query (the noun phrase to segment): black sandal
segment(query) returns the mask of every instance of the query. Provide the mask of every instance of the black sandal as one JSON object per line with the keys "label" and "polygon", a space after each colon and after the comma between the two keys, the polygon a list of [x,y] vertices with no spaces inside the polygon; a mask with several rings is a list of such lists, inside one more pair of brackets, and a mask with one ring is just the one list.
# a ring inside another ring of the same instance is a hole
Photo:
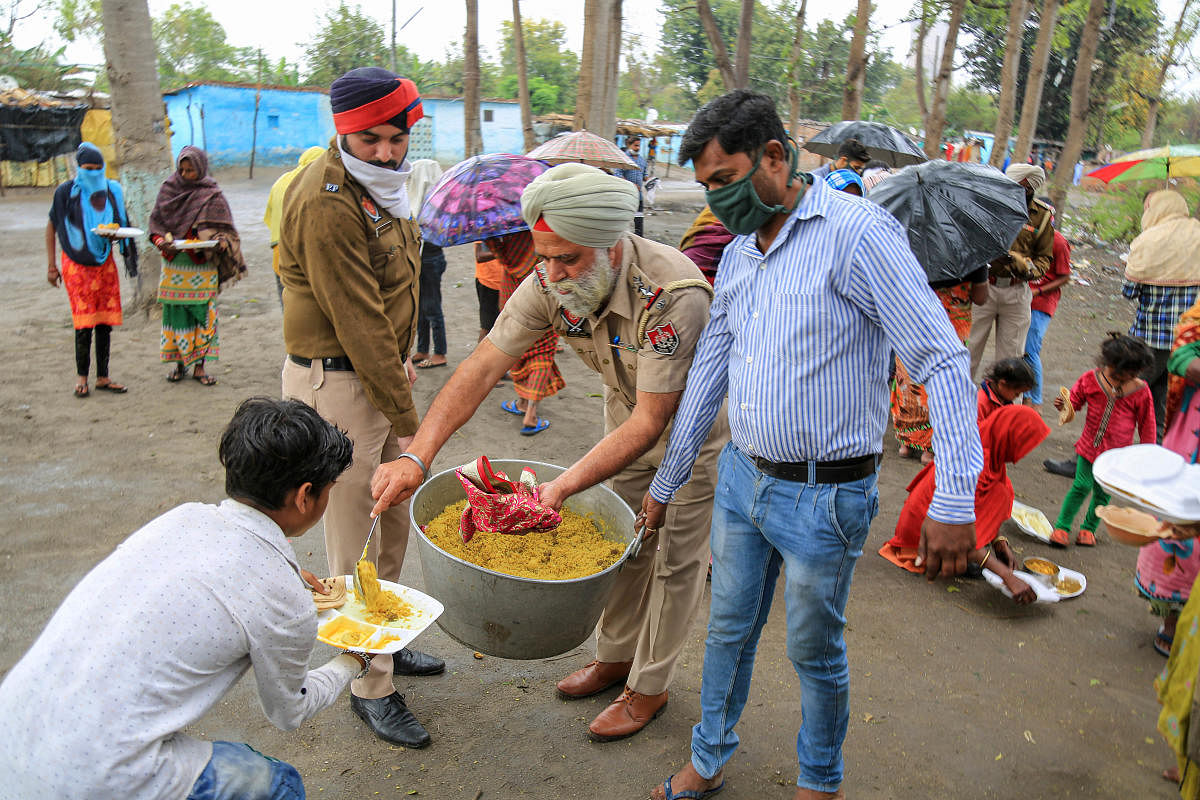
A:
{"label": "black sandal", "polygon": [[186,375],[186,371],[181,363],[177,368],[166,377],[167,382],[180,382]]}

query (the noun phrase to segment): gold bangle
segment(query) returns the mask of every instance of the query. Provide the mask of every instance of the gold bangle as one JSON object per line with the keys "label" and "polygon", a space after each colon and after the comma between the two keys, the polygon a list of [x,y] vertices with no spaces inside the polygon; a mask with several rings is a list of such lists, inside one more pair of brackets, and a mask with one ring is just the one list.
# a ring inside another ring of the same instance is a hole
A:
{"label": "gold bangle", "polygon": [[989,548],[983,559],[980,563],[980,569],[982,570],[987,561],[990,557],[993,551]]}

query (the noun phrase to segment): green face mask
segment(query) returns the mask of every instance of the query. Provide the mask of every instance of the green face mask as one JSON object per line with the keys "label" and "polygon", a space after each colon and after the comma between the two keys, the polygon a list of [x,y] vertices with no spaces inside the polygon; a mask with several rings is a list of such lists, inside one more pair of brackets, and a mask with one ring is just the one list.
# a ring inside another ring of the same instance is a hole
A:
{"label": "green face mask", "polygon": [[[706,191],[706,201],[714,214],[730,232],[736,235],[744,235],[752,233],[761,227],[776,213],[788,213],[792,210],[781,205],[768,206],[761,201],[751,181],[762,160],[761,152],[751,170],[740,179],[718,189]],[[789,188],[797,174],[795,167],[798,155],[789,142],[788,148],[792,171],[787,184]],[[795,203],[799,203],[802,192]]]}

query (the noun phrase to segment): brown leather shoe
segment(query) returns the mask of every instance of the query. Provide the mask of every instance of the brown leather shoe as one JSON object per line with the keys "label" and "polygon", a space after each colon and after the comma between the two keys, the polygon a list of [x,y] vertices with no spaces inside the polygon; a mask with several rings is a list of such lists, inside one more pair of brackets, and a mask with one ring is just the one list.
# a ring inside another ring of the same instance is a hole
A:
{"label": "brown leather shoe", "polygon": [[589,726],[590,740],[598,742],[607,742],[621,739],[634,735],[660,714],[668,699],[668,692],[655,695],[645,695],[626,687],[621,695],[593,720]]}
{"label": "brown leather shoe", "polygon": [[571,674],[557,683],[557,693],[561,698],[569,700],[580,699],[594,695],[626,680],[631,670],[632,661],[622,662],[602,662],[594,660],[584,667]]}

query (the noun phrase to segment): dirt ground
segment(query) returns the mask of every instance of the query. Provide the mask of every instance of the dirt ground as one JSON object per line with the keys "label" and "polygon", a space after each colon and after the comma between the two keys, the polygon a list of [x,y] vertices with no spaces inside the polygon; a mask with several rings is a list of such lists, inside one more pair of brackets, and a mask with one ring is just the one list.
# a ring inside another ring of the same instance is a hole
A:
{"label": "dirt ground", "polygon": [[[1102,539],[1098,548],[1056,551],[1014,532],[1018,552],[1045,555],[1086,574],[1089,588],[1081,597],[1052,606],[1016,607],[981,581],[964,579],[930,584],[890,565],[875,552],[890,536],[916,463],[898,459],[890,435],[880,481],[882,503],[850,594],[848,640],[852,679],[851,723],[845,746],[847,795],[852,798],[1169,798],[1176,791],[1158,776],[1170,757],[1154,728],[1158,710],[1151,682],[1165,662],[1151,647],[1156,623],[1132,587],[1136,551]],[[249,395],[279,395],[284,347],[261,208],[277,171],[260,171],[252,182],[242,172],[220,175],[242,234],[250,276],[220,297],[221,360],[209,371],[221,380],[215,388],[167,383],[158,356],[158,319],[134,317],[113,334],[112,376],[131,387],[125,396],[73,397],[73,336],[66,295],[45,284],[43,234],[50,191],[11,191],[0,203],[0,281],[5,299],[0,327],[0,488],[10,501],[0,524],[0,669],[7,670],[25,652],[70,586],[136,528],[180,502],[220,500],[224,484],[215,452],[219,434],[238,402]],[[444,676],[396,681],[435,741],[427,750],[409,752],[376,740],[342,700],[291,734],[275,730],[262,716],[251,681],[245,680],[191,731],[203,737],[241,741],[298,766],[312,797],[550,798],[564,795],[638,799],[688,759],[690,727],[696,722],[708,597],[693,624],[666,712],[634,739],[602,745],[588,742],[585,725],[617,692],[569,704],[554,697],[553,682],[590,659],[589,645],[545,661],[481,660],[434,627],[416,645],[447,660]],[[791,798],[796,772],[794,741],[800,714],[799,688],[783,647],[782,598],[764,633],[748,707],[740,725],[742,746],[727,768],[725,798]],[[571,463],[602,434],[600,382],[568,352],[559,359],[568,387],[542,406],[553,427],[534,438],[518,437],[519,421],[497,408],[512,389],[496,389],[470,423],[448,443],[433,467],[440,470],[483,454]],[[1131,308],[1120,296],[1116,253],[1078,248],[1075,266],[1089,285],[1069,286],[1044,348],[1048,386],[1068,385],[1089,366],[1105,330],[1128,328]],[[463,361],[476,339],[477,315],[469,250],[454,248],[443,284],[452,365]],[[1042,471],[1041,459],[1068,454],[1079,428],[1053,425],[1051,439],[1011,472],[1020,499],[1054,515],[1069,483]],[[647,217],[649,236],[674,243],[702,202],[698,191],[667,191],[659,198],[673,210]],[[301,564],[324,575],[323,535],[319,526],[295,543]],[[423,410],[452,371],[423,371],[414,391]],[[422,587],[420,560],[412,547],[402,581]],[[313,663],[323,663],[332,651],[318,644]]]}

